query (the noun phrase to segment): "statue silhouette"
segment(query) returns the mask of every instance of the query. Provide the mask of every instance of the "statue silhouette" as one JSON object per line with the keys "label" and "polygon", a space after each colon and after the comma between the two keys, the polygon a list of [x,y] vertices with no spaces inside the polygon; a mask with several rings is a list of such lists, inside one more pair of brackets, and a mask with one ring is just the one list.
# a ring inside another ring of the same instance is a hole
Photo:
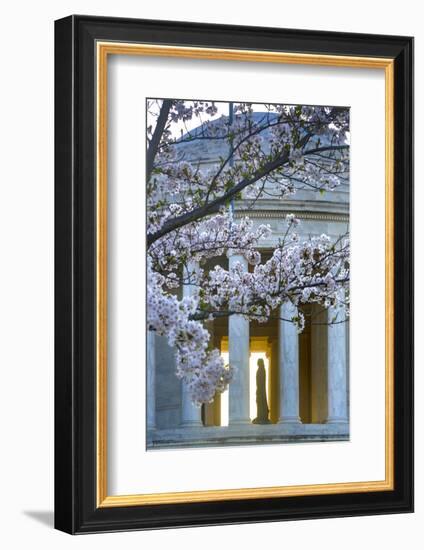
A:
{"label": "statue silhouette", "polygon": [[258,424],[270,424],[269,415],[269,411],[266,394],[266,373],[263,359],[259,358],[257,362],[258,368],[256,374],[256,395],[257,413],[257,417],[251,423]]}

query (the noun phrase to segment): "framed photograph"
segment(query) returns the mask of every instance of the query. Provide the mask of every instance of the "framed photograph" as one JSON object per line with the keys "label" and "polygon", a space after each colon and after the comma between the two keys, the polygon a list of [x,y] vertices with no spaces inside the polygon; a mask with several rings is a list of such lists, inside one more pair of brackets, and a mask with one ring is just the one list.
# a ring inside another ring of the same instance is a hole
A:
{"label": "framed photograph", "polygon": [[71,534],[126,530],[408,512],[413,511],[413,208],[413,38],[403,37],[79,16],[70,16],[55,23],[55,299],[55,526]]}

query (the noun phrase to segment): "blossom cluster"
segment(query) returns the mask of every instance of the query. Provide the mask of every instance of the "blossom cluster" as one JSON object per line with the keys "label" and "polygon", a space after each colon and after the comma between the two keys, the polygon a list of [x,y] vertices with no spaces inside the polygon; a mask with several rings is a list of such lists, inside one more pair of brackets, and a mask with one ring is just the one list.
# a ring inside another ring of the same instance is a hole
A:
{"label": "blossom cluster", "polygon": [[349,244],[347,236],[336,246],[327,236],[323,235],[303,242],[278,246],[269,260],[262,264],[256,265],[252,271],[246,271],[241,262],[237,262],[228,269],[217,266],[209,272],[201,284],[200,295],[204,310],[215,312],[226,311],[230,314],[241,314],[250,319],[265,322],[274,314],[279,317],[278,308],[287,300],[297,307],[307,303],[317,303],[325,307],[345,307],[348,302],[349,258]]}
{"label": "blossom cluster", "polygon": [[151,269],[150,262],[148,260],[147,279],[147,319],[148,329],[167,338],[168,344],[176,349],[176,374],[187,386],[194,403],[198,404],[212,402],[216,392],[224,391],[232,376],[232,370],[230,366],[224,364],[218,350],[209,348],[210,334],[199,321],[190,320],[197,308],[197,300],[191,296],[178,300],[176,296],[164,291],[163,287],[164,281],[162,276]]}
{"label": "blossom cluster", "polygon": [[252,265],[260,263],[261,257],[257,248],[258,242],[268,237],[271,231],[269,225],[261,224],[255,229],[251,220],[247,216],[236,222],[232,218],[231,212],[227,209],[216,215],[205,218],[196,223],[186,225],[180,229],[173,231],[152,244],[149,250],[149,255],[153,268],[165,276],[165,283],[170,289],[179,286],[178,282],[187,284],[191,281],[183,281],[184,273],[181,272],[181,266],[186,265],[191,262],[201,263],[208,259],[221,256],[225,254],[243,254]]}

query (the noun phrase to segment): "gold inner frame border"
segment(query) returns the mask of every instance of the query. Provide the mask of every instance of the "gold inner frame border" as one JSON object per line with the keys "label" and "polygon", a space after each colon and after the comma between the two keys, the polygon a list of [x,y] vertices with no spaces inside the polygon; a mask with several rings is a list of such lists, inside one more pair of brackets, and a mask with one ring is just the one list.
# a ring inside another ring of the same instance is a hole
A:
{"label": "gold inner frame border", "polygon": [[[139,506],[153,504],[165,504],[316,495],[382,491],[394,490],[394,178],[394,60],[390,58],[379,58],[263,51],[158,45],[134,43],[96,41],[97,82],[96,96],[97,106],[97,157],[96,161],[97,219],[96,225],[97,239],[96,269],[97,277],[96,316],[97,324],[96,347],[96,379],[97,383],[96,436],[97,507]],[[188,58],[309,65],[360,68],[383,69],[385,73],[385,476],[385,480],[321,484],[225,489],[179,492],[118,495],[109,496],[107,488],[107,260],[107,64],[109,55],[121,55]]]}

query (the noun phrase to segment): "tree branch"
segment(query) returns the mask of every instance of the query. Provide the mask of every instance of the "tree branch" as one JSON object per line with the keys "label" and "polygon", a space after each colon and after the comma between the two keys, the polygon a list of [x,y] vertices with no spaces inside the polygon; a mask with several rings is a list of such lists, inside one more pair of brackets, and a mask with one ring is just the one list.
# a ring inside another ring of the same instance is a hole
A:
{"label": "tree branch", "polygon": [[172,104],[172,100],[163,100],[162,107],[161,107],[156,126],[152,137],[149,144],[146,157],[146,181],[149,181],[154,166],[154,162],[159,146],[161,138],[167,122],[170,109]]}
{"label": "tree branch", "polygon": [[[216,199],[166,222],[161,229],[147,236],[147,243],[148,247],[152,245],[158,239],[171,232],[206,216],[219,212],[220,208],[240,193],[243,189],[259,180],[271,172],[287,163],[289,159],[289,153],[286,152],[276,159],[267,163],[252,176],[249,178],[245,178],[221,196]],[[330,150],[338,150],[348,148],[347,144],[346,146],[331,146],[312,149],[304,153],[305,155]],[[300,146],[304,146],[309,138],[309,134],[300,142]]]}

